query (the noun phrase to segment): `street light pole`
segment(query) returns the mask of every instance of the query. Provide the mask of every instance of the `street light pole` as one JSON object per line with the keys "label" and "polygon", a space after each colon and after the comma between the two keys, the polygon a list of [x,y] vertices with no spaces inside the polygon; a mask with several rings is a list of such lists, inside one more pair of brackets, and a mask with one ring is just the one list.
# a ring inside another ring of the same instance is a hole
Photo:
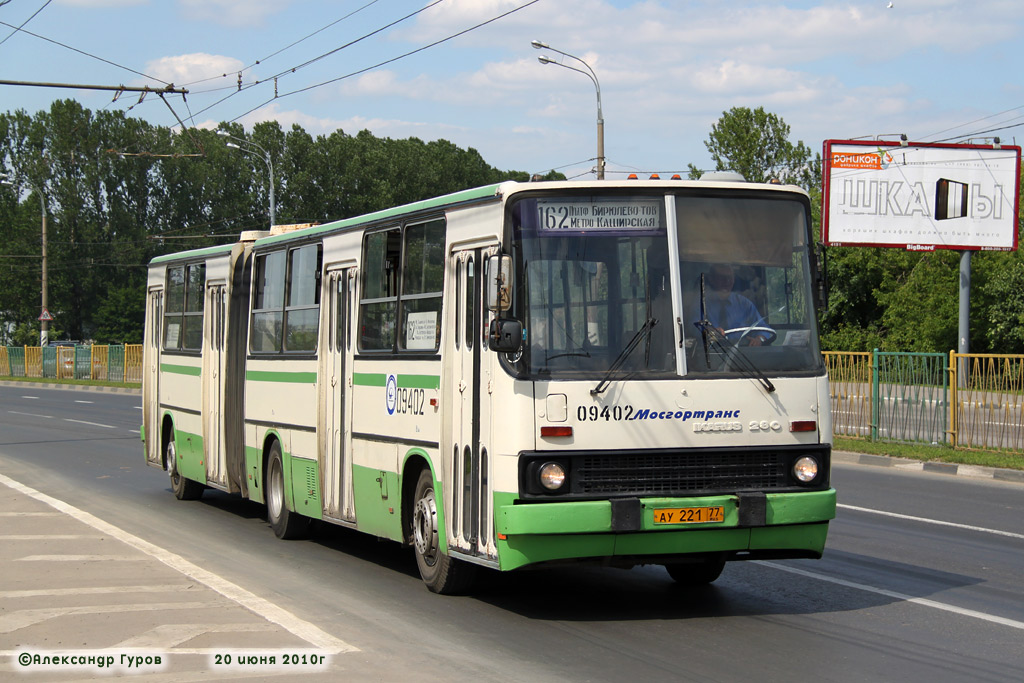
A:
{"label": "street light pole", "polygon": [[[230,138],[240,144],[229,142],[225,145],[229,148],[260,156],[267,166],[269,175],[269,201],[270,223],[271,229],[276,223],[276,215],[275,192],[274,173],[271,155],[266,149],[255,142],[234,136],[228,132],[223,130],[217,130],[217,135]],[[242,146],[240,145],[247,145],[258,150],[258,152]]]}
{"label": "street light pole", "polygon": [[580,58],[552,47],[542,41],[534,40],[530,44],[536,49],[546,49],[577,61],[585,67],[586,71],[573,67],[551,59],[543,54],[537,60],[542,64],[552,64],[581,73],[591,79],[596,88],[597,106],[597,180],[603,180],[605,176],[604,127],[600,85],[595,72],[587,63]]}

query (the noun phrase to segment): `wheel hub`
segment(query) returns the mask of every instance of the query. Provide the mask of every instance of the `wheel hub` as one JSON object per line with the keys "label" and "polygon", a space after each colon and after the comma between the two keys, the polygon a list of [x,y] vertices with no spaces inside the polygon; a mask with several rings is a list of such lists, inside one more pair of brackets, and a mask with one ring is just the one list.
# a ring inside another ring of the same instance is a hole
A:
{"label": "wheel hub", "polygon": [[431,491],[429,493],[418,501],[415,507],[413,524],[414,530],[414,542],[417,552],[425,558],[433,557],[438,545],[437,517],[435,501]]}

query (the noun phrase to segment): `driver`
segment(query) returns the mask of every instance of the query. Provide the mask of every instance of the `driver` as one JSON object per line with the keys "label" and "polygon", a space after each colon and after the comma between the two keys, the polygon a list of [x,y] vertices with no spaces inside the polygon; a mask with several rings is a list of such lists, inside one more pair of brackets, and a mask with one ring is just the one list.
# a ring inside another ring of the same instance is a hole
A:
{"label": "driver", "polygon": [[733,291],[735,276],[733,266],[726,264],[716,264],[711,266],[707,280],[710,290],[706,297],[706,319],[725,337],[728,330],[737,330],[731,335],[734,339],[738,334],[750,346],[761,346],[768,336],[755,330],[747,331],[747,328],[759,327],[767,328],[767,323],[750,300],[742,294]]}

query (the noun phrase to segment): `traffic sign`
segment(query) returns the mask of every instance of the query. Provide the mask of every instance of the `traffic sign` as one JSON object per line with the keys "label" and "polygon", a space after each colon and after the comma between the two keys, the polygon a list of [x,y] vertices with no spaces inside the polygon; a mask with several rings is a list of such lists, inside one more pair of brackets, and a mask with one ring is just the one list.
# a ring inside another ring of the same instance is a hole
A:
{"label": "traffic sign", "polygon": [[47,308],[43,308],[41,314],[38,318],[39,321],[53,321],[54,319],[50,313]]}

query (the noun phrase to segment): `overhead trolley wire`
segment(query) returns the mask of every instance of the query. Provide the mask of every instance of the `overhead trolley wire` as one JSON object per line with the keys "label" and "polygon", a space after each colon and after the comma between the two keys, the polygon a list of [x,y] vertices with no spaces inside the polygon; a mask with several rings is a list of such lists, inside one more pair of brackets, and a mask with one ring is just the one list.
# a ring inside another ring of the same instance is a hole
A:
{"label": "overhead trolley wire", "polygon": [[4,24],[14,29],[11,33],[10,33],[2,40],[0,40],[0,45],[2,45],[16,33],[19,31],[33,19],[53,1],[51,0],[46,0],[46,2],[18,27],[14,27],[8,24]]}
{"label": "overhead trolley wire", "polygon": [[351,73],[275,96],[240,115],[230,120],[234,122],[278,99],[304,92],[356,76],[398,61],[454,39],[482,27],[492,23],[539,2],[541,0],[531,0],[531,1],[478,24],[403,54]]}

